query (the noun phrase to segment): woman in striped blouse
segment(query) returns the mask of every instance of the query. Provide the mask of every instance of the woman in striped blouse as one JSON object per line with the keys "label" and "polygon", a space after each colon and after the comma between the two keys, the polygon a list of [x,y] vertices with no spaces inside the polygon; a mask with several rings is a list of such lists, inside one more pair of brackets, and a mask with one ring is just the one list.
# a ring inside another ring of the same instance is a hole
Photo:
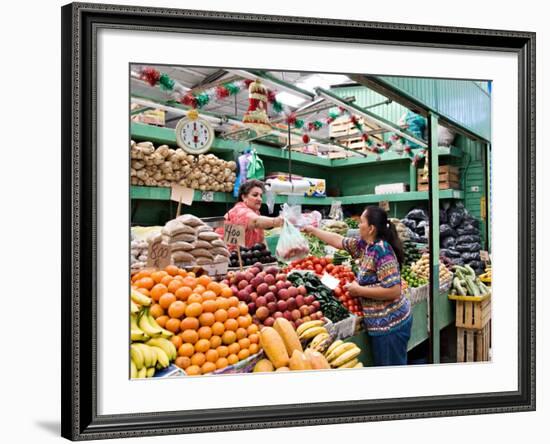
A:
{"label": "woman in striped blouse", "polygon": [[411,332],[412,318],[410,302],[401,289],[400,267],[404,257],[403,250],[394,225],[389,221],[386,212],[378,206],[368,206],[363,213],[359,225],[360,239],[345,237],[309,226],[302,229],[334,247],[348,251],[352,257],[359,260],[359,269],[355,281],[348,286],[349,296],[361,298],[364,318],[364,325],[370,337],[375,365],[403,365],[407,363],[407,345]]}

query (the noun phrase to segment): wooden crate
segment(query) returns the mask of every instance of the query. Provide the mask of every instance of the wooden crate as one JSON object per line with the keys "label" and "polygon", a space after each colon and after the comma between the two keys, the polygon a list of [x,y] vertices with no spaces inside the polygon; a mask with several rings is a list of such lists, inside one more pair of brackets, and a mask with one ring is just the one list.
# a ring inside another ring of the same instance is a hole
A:
{"label": "wooden crate", "polygon": [[[440,190],[451,189],[459,189],[460,187],[460,183],[456,181],[442,181],[440,180],[439,184],[439,188]],[[417,190],[420,191],[428,191],[430,187],[429,183],[418,183],[417,186]]]}
{"label": "wooden crate", "polygon": [[[459,171],[458,167],[450,165],[440,165],[439,168],[439,189],[458,189],[460,186],[460,180]],[[427,191],[429,188],[429,178],[427,174],[425,177],[423,169],[419,169],[417,172],[417,187],[418,191]]]}
{"label": "wooden crate", "polygon": [[[355,150],[362,150],[368,147],[366,143],[362,138],[360,132],[348,117],[341,117],[332,122],[329,126],[329,137],[351,136],[357,134],[357,137],[351,137],[347,139],[341,140],[338,142],[339,144]],[[370,131],[374,129],[366,124],[363,118],[359,118],[359,123],[363,126],[364,130]],[[379,143],[384,142],[379,135],[372,135],[369,137]]]}
{"label": "wooden crate", "polygon": [[465,296],[449,295],[449,299],[453,299],[456,300],[456,327],[467,329],[479,330],[485,327],[491,318],[491,299],[490,295],[482,296]]}
{"label": "wooden crate", "polygon": [[478,330],[467,329],[461,328],[457,328],[457,362],[478,362],[489,361],[489,354],[491,338],[490,335],[490,323],[487,323],[482,329]]}

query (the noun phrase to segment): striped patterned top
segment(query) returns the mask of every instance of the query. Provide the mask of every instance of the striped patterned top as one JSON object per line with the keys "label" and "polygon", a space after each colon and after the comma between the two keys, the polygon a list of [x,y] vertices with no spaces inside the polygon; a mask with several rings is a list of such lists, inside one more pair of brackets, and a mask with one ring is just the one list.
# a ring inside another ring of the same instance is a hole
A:
{"label": "striped patterned top", "polygon": [[[389,288],[395,285],[401,285],[401,278],[398,260],[390,244],[384,240],[378,240],[372,243],[368,243],[364,240],[352,238],[343,238],[343,247],[354,258],[359,259],[359,270],[356,277],[359,285],[372,287],[377,286]],[[410,301],[402,291],[400,297],[394,300],[380,300],[361,298],[365,325],[370,335],[387,334],[399,326],[411,316],[411,310]]]}

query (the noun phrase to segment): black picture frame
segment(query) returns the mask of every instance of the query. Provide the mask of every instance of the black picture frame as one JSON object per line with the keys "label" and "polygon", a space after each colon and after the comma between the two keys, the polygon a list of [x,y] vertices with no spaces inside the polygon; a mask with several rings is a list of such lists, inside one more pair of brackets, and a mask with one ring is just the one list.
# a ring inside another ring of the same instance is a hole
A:
{"label": "black picture frame", "polygon": [[[74,3],[62,7],[62,129],[62,436],[71,440],[98,439],[310,425],[526,411],[535,410],[535,33],[527,32],[309,18],[94,4]],[[516,391],[448,396],[434,396],[323,403],[216,409],[187,412],[163,412],[101,416],[97,414],[96,347],[96,233],[97,195],[95,77],[96,29],[111,27],[118,29],[206,33],[210,34],[334,41],[349,43],[393,44],[440,48],[511,52],[517,55],[519,70],[519,149],[518,278],[518,387]]]}

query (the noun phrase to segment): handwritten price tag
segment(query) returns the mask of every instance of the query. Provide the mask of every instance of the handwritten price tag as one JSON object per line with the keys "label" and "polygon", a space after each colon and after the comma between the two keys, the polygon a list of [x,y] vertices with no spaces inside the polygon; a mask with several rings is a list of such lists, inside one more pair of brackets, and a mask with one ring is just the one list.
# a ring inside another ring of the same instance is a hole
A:
{"label": "handwritten price tag", "polygon": [[224,241],[226,244],[241,245],[245,246],[245,226],[232,224],[227,224],[227,222],[224,226]]}
{"label": "handwritten price tag", "polygon": [[203,191],[201,194],[201,200],[205,202],[212,202],[214,199],[214,193],[211,191]]}
{"label": "handwritten price tag", "polygon": [[171,263],[171,249],[169,244],[165,243],[160,239],[159,239],[149,243],[148,250],[147,267],[151,267],[161,269],[163,269]]}

